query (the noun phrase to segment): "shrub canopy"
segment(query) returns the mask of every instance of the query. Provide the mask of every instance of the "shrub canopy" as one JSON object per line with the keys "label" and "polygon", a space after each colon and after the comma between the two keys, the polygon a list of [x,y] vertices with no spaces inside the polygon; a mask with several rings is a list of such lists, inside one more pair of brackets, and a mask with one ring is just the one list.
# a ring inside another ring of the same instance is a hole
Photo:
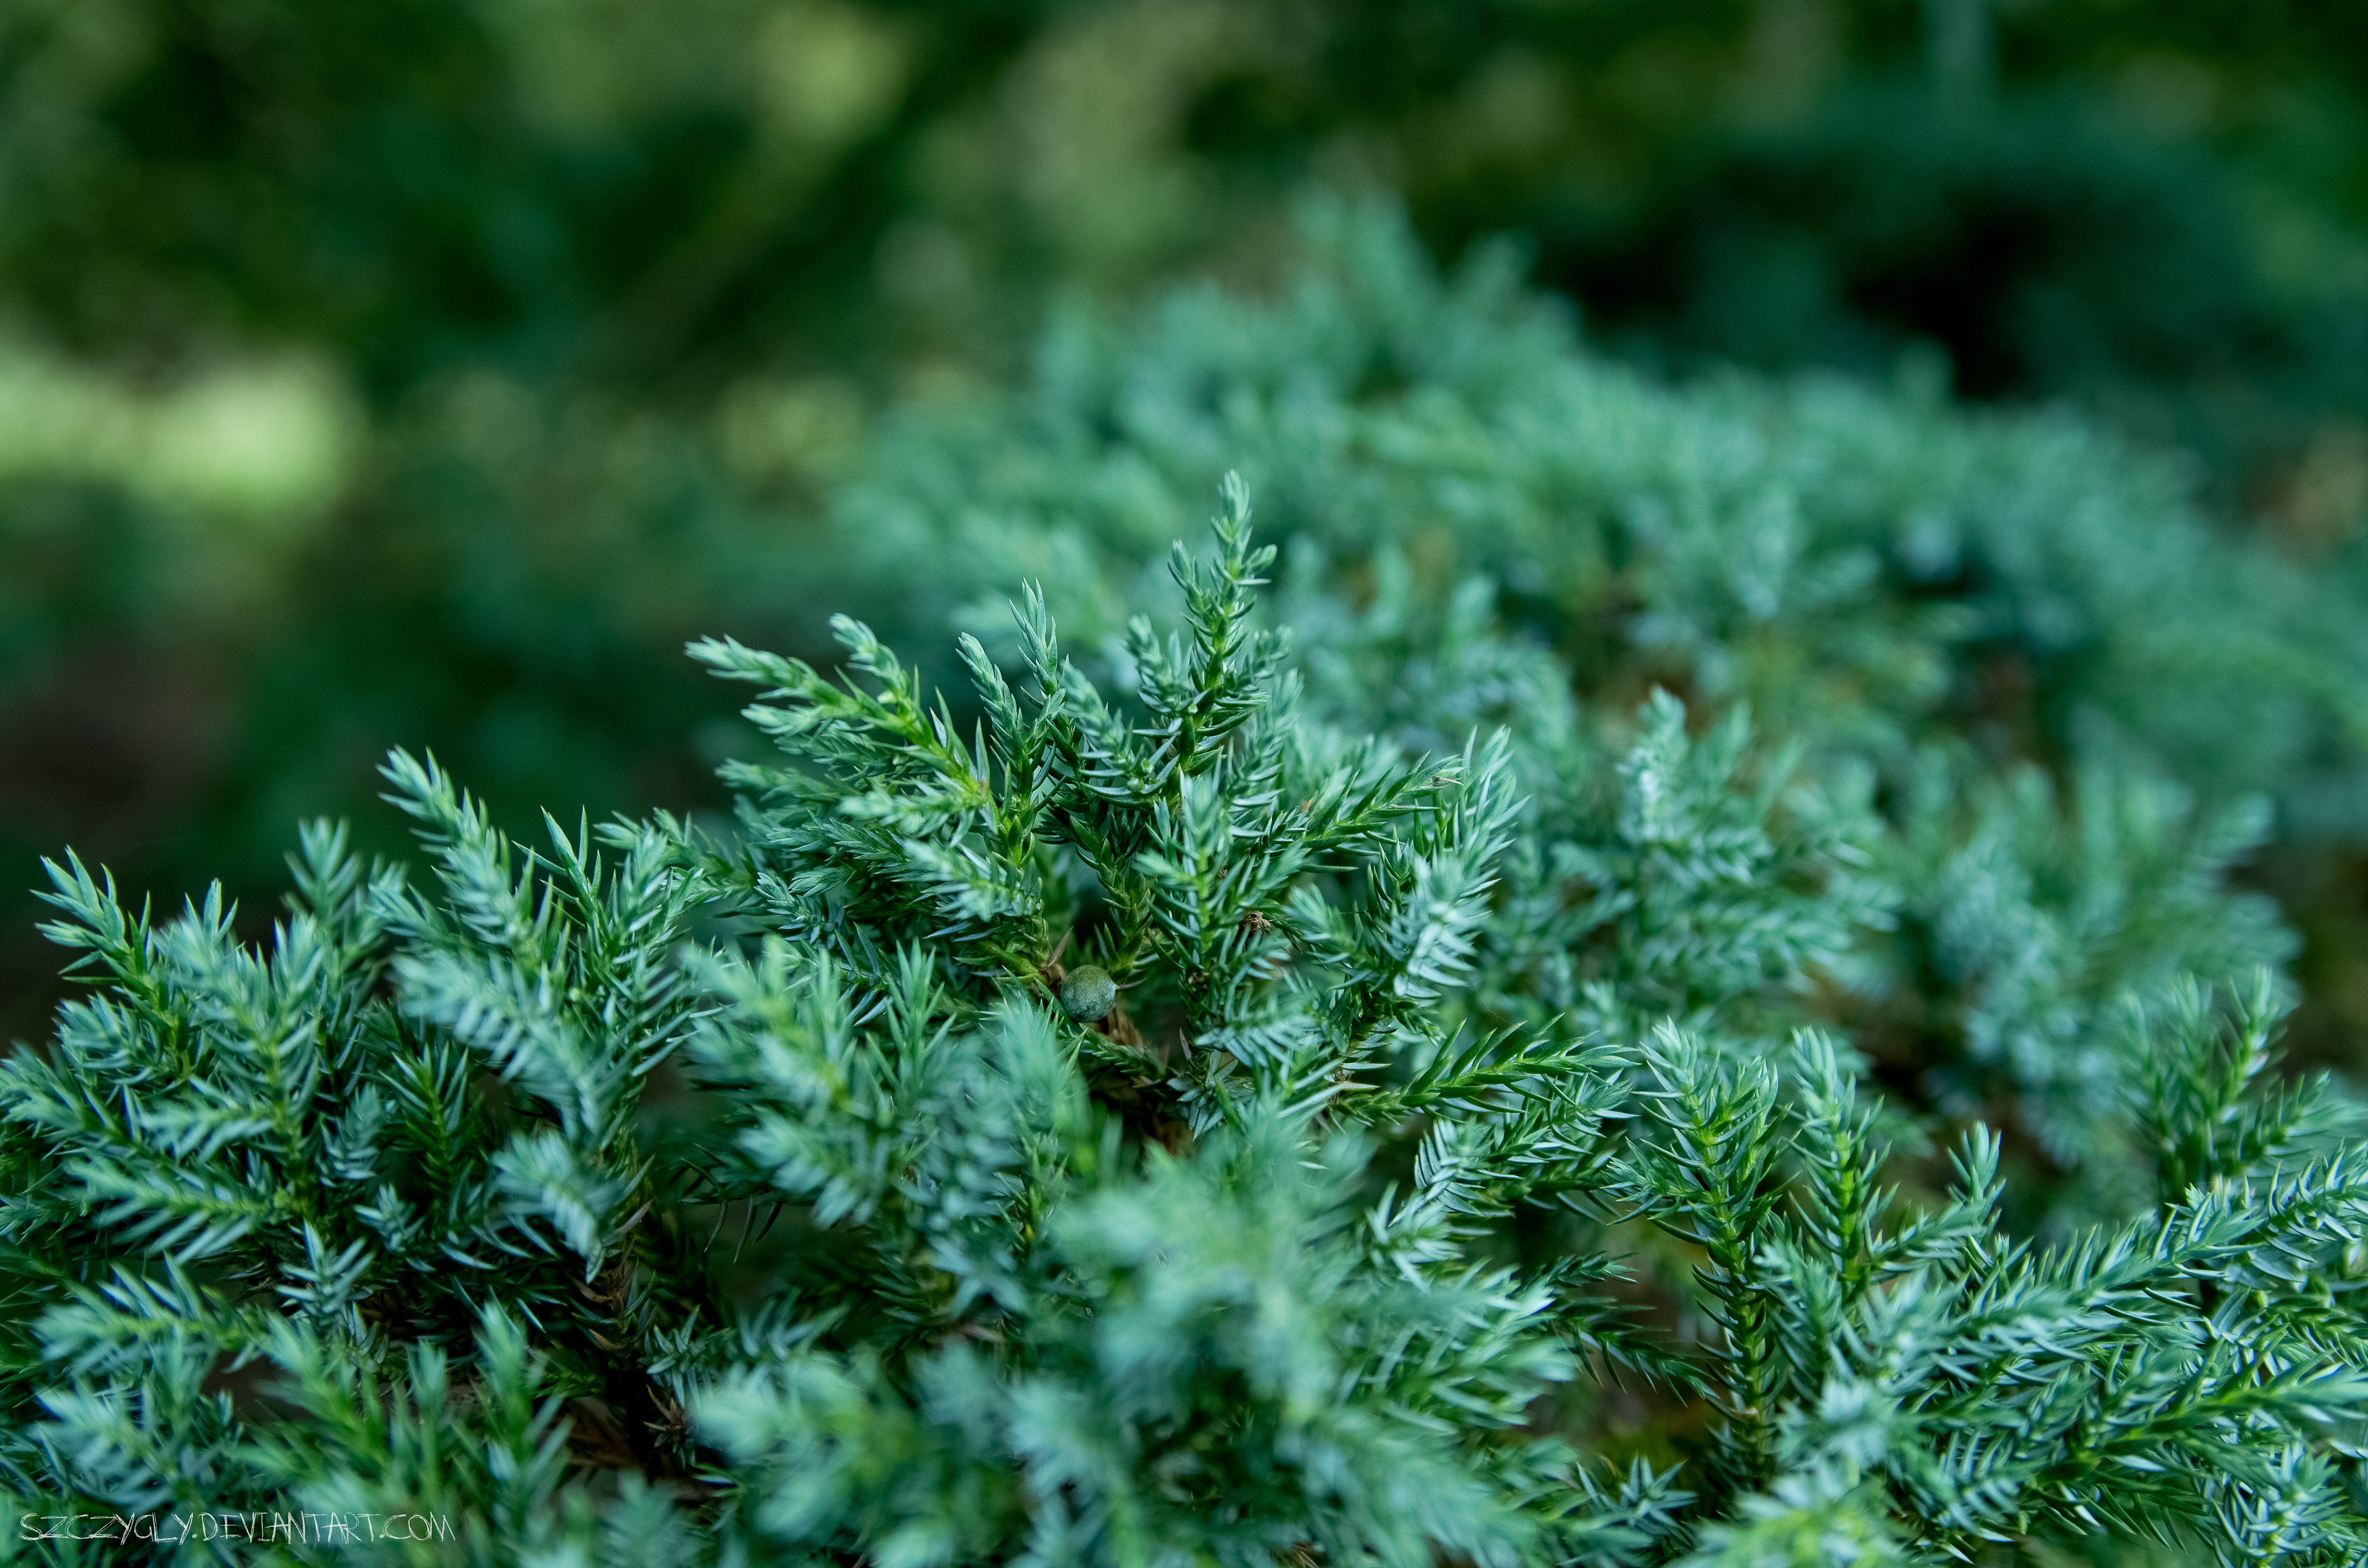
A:
{"label": "shrub canopy", "polygon": [[[51,926],[93,987],[0,1072],[0,1379],[12,1539],[220,1511],[449,1518],[450,1539],[376,1546],[428,1560],[575,1562],[1783,1563],[2178,1555],[2253,1562],[2356,1561],[2368,1354],[2351,1292],[2368,1238],[2360,1119],[2338,1085],[2276,1070],[2292,943],[2273,905],[2227,878],[2263,836],[2358,834],[2361,638],[2331,581],[2214,534],[2163,464],[2064,417],[1964,415],[1923,390],[1728,381],[1672,392],[1583,355],[1496,254],[1440,280],[1386,214],[1328,208],[1304,281],[1269,302],[1188,291],[1133,325],[1070,320],[1019,393],[919,409],[893,426],[838,500],[848,574],[901,641],[959,627],[944,691],[842,617],[843,676],[718,638],[693,657],[759,693],[746,715],[776,755],[726,763],[735,817],[650,814],[513,839],[435,761],[397,753],[384,773],[427,864],[366,863],[335,824],[302,832],[287,918],[248,946],[219,896],[158,921],[72,857],[53,869]],[[1212,493],[1220,513],[1202,550],[1171,543]],[[345,1550],[311,1538],[241,1545],[293,1561]]]}

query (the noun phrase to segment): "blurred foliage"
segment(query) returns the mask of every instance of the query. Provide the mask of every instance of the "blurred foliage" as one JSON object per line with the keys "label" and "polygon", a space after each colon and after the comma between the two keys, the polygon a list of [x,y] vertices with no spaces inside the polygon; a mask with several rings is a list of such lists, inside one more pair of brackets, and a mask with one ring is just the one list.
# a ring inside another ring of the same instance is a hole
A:
{"label": "blurred foliage", "polygon": [[[2368,517],[2366,17],[2340,7],[2060,0],[685,0],[659,8],[601,0],[0,0],[0,864],[12,889],[68,838],[160,891],[272,884],[290,820],[347,812],[367,845],[394,840],[370,767],[390,744],[432,746],[514,824],[535,803],[702,803],[724,706],[673,653],[691,633],[720,631],[812,652],[823,608],[883,606],[939,562],[852,561],[820,518],[891,403],[958,410],[1020,370],[1048,306],[1071,294],[1122,299],[1182,267],[1262,288],[1286,273],[1292,202],[1315,184],[1396,190],[1436,256],[1504,228],[1532,234],[1537,278],[1573,294],[1597,343],[1680,375],[1718,361],[1833,368],[1990,400],[2068,399],[2191,453],[2214,511],[2262,522],[2286,554],[2332,571]],[[2317,993],[2368,1018],[2368,982],[2325,955],[2368,949],[2360,859],[2315,848],[2271,867],[2307,935]],[[27,903],[0,903],[0,1032],[30,1033],[52,994]]]}

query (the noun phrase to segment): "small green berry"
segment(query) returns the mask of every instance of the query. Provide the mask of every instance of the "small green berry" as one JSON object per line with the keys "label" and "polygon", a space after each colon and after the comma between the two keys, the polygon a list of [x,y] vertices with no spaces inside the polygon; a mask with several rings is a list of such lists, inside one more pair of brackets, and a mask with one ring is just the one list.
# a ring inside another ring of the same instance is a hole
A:
{"label": "small green berry", "polygon": [[1059,994],[1062,1005],[1070,1017],[1082,1022],[1100,1020],[1110,1012],[1116,1001],[1117,985],[1108,971],[1097,966],[1085,965],[1069,971],[1062,983]]}

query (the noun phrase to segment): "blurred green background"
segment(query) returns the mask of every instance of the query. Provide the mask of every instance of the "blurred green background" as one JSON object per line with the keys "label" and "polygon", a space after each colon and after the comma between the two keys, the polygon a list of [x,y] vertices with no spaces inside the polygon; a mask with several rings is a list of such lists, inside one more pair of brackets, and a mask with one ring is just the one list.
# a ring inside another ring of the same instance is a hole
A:
{"label": "blurred green background", "polygon": [[[1070,298],[1121,301],[1186,272],[1259,286],[1286,266],[1293,201],[1316,187],[1396,193],[1440,258],[1501,230],[1529,235],[1534,281],[1567,294],[1597,347],[1678,378],[1725,362],[1946,382],[1969,401],[2065,403],[2189,458],[2211,514],[2305,563],[2351,551],[2368,510],[2368,6],[2221,0],[973,0],[872,5],[815,0],[0,0],[0,890],[25,888],[65,843],[167,899],[222,877],[262,922],[299,816],[348,814],[367,842],[397,846],[372,769],[389,745],[429,748],[506,813],[710,804],[735,699],[677,656],[685,637],[714,631],[813,653],[831,608],[893,617],[898,596],[835,543],[822,505],[891,405],[973,400],[1022,368],[1048,312]],[[2320,1029],[2368,1031],[2368,861],[2319,846],[2259,869],[2301,926]],[[35,1035],[55,991],[31,898],[0,892],[0,1036]]]}

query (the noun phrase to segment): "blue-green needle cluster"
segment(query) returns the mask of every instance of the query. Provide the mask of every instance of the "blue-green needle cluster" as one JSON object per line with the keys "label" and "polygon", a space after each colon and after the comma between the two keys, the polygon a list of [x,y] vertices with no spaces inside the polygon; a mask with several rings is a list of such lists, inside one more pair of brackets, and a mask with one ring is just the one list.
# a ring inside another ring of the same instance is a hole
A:
{"label": "blue-green needle cluster", "polygon": [[[397,753],[384,776],[421,841],[419,865],[362,864],[334,825],[303,831],[284,919],[249,942],[218,897],[161,920],[71,857],[54,869],[52,935],[90,983],[44,1045],[0,1062],[0,1549],[34,1561],[200,1560],[1128,1568],[2363,1561],[2368,1144],[2340,1085],[2277,1067],[2291,945],[2273,906],[2226,874],[2279,822],[2339,838],[2359,827],[2357,638],[2322,585],[2213,534],[2152,460],[2052,418],[1983,418],[1840,386],[1658,388],[1584,357],[1500,268],[1438,280],[1384,220],[1338,210],[1326,265],[1279,302],[1187,294],[1137,326],[1064,329],[1025,394],[912,415],[841,499],[855,540],[931,571],[888,614],[964,625],[940,690],[845,617],[841,674],[719,639],[692,656],[758,694],[746,713],[776,755],[726,765],[736,817],[621,819],[516,842],[437,764]],[[254,1513],[449,1520],[427,1538],[83,1540],[105,1522]],[[1213,490],[1214,537],[1153,561]]]}

